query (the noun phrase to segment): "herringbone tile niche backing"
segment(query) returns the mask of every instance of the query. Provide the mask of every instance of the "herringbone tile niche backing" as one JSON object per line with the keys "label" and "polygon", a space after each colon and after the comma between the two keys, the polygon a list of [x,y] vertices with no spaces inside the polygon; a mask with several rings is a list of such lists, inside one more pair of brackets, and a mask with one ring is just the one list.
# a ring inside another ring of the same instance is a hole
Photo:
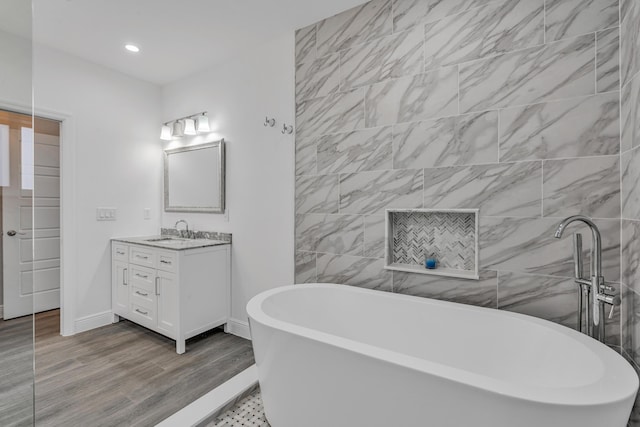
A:
{"label": "herringbone tile niche backing", "polygon": [[[387,229],[386,268],[417,273],[478,279],[477,262],[478,237],[477,232],[477,210],[387,210]],[[425,258],[435,258],[438,264],[436,269],[425,269]]]}

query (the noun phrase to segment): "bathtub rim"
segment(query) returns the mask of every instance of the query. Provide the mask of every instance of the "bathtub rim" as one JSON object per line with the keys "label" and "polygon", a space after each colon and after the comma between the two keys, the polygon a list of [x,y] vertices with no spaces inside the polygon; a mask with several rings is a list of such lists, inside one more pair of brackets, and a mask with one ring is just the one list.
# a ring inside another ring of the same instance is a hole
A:
{"label": "bathtub rim", "polygon": [[[250,323],[254,321],[275,329],[306,339],[318,342],[428,375],[463,384],[480,390],[514,398],[543,404],[580,406],[585,405],[604,405],[618,403],[634,397],[638,389],[639,379],[633,367],[617,352],[596,340],[567,327],[539,318],[518,313],[428,298],[417,297],[345,285],[326,283],[310,283],[306,284],[286,285],[265,291],[253,297],[247,304],[247,311]],[[595,355],[603,366],[603,374],[593,382],[573,387],[547,387],[510,382],[431,361],[313,329],[297,325],[271,317],[262,310],[262,303],[270,297],[288,291],[300,291],[306,288],[321,288],[337,290],[344,292],[383,294],[387,298],[430,304],[452,305],[465,310],[485,312],[490,311],[503,316],[535,323],[553,330],[579,342]],[[611,378],[623,378],[622,382],[618,383]]]}

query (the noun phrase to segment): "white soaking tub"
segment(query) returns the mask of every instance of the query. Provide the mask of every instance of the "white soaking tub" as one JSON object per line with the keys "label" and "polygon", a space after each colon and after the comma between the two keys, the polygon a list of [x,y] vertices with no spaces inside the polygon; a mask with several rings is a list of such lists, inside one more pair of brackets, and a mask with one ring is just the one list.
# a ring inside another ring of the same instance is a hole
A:
{"label": "white soaking tub", "polygon": [[282,287],[261,293],[252,299],[247,306],[260,385],[266,416],[273,427],[445,427],[625,427],[639,386],[634,370],[619,354],[593,339],[568,328],[543,320],[514,313],[333,284],[309,284]]}

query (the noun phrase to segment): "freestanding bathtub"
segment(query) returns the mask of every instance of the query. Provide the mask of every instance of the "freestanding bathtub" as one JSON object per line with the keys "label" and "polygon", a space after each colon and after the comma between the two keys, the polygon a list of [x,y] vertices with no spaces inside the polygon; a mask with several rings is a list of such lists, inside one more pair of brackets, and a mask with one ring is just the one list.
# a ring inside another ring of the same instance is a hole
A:
{"label": "freestanding bathtub", "polygon": [[273,427],[444,427],[625,427],[639,386],[634,370],[619,354],[593,339],[563,326],[520,314],[333,284],[308,284],[282,287],[261,293],[252,299],[247,306],[259,379],[266,416]]}

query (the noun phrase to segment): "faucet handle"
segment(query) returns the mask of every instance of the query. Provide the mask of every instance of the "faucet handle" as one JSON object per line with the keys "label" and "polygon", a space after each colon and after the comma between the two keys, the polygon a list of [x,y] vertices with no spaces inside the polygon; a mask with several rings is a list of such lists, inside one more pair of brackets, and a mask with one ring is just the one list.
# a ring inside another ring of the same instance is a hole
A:
{"label": "faucet handle", "polygon": [[574,269],[574,275],[576,279],[581,279],[583,276],[583,271],[582,248],[582,235],[579,233],[573,233],[573,247]]}

